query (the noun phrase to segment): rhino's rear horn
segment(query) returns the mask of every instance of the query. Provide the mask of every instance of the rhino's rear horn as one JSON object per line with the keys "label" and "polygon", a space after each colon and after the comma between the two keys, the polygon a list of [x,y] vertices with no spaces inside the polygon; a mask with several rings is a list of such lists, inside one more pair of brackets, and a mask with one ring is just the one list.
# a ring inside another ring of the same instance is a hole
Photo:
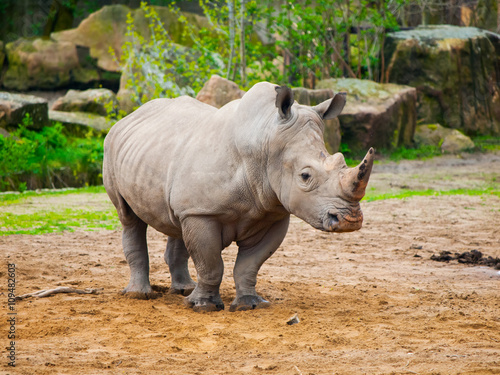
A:
{"label": "rhino's rear horn", "polygon": [[359,202],[364,196],[373,165],[375,152],[373,148],[370,148],[368,152],[360,164],[356,167],[347,169],[342,176],[340,181],[343,192],[348,198]]}
{"label": "rhino's rear horn", "polygon": [[281,117],[286,120],[291,116],[291,108],[294,102],[292,90],[286,86],[278,86],[274,88],[277,92],[276,101],[275,103]]}

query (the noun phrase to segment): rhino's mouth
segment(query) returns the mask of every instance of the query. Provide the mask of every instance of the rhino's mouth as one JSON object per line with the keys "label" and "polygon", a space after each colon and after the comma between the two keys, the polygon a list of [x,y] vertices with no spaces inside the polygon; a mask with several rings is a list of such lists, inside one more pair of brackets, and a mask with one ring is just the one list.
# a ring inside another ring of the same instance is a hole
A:
{"label": "rhino's mouth", "polygon": [[323,219],[323,226],[322,230],[329,232],[349,232],[357,230],[361,228],[363,219],[362,214],[360,213],[356,215],[343,215],[336,212],[328,211]]}

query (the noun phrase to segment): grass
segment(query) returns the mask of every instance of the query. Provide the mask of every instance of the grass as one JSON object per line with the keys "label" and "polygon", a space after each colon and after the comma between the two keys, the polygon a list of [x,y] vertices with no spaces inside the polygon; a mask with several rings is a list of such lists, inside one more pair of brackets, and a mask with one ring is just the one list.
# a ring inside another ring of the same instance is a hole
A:
{"label": "grass", "polygon": [[105,190],[103,186],[102,186],[75,189],[54,190],[46,191],[29,191],[22,193],[4,193],[0,194],[0,236],[16,234],[28,234],[33,235],[50,233],[73,232],[78,229],[87,231],[98,230],[114,230],[120,228],[120,224],[115,210],[111,203],[109,205],[84,207],[76,209],[64,207],[64,205],[56,206],[50,209],[40,209],[30,213],[23,213],[11,212],[10,208],[23,204],[31,208],[33,203],[36,209],[36,201],[43,198],[58,195],[95,194],[104,194]]}
{"label": "grass", "polygon": [[74,188],[60,189],[48,190],[48,189],[32,191],[26,191],[22,193],[16,192],[10,192],[0,193],[0,207],[12,204],[17,204],[21,203],[27,199],[32,197],[36,197],[58,195],[80,194],[85,193],[105,193],[105,189],[104,186],[91,186],[83,188]]}
{"label": "grass", "polygon": [[59,232],[73,232],[78,228],[85,230],[114,230],[120,227],[116,213],[111,210],[101,211],[91,211],[80,209],[76,210],[72,209],[65,209],[60,211],[43,211],[32,214],[17,214],[7,213],[3,214],[0,220],[1,226],[5,229],[0,229],[0,236],[16,234],[28,234],[32,235]]}
{"label": "grass", "polygon": [[478,136],[473,138],[476,148],[480,151],[500,151],[500,137],[484,136]]}
{"label": "grass", "polygon": [[418,196],[440,196],[463,195],[473,196],[490,195],[494,195],[500,198],[500,190],[491,188],[485,189],[461,189],[441,190],[439,191],[430,189],[424,190],[419,190],[413,191],[411,190],[394,193],[372,194],[374,193],[367,192],[364,198],[364,200],[368,202],[380,200],[393,199],[404,199],[413,197]]}

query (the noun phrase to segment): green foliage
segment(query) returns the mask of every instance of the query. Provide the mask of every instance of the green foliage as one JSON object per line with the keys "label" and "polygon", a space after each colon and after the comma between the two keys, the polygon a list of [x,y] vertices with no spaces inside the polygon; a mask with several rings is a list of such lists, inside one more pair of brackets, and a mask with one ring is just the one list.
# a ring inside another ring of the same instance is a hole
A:
{"label": "green foliage", "polygon": [[32,120],[28,115],[18,129],[9,137],[0,136],[0,192],[11,189],[21,191],[28,189],[47,187],[60,187],[90,185],[100,184],[102,180],[101,169],[103,154],[103,139],[94,137],[90,131],[85,138],[70,138],[64,135],[62,124],[57,123],[53,126],[45,127],[40,131],[29,130],[28,126],[32,124]]}
{"label": "green foliage", "polygon": [[274,1],[238,0],[218,1],[198,0],[209,22],[209,27],[196,29],[173,3],[168,6],[177,16],[183,31],[182,40],[192,40],[192,48],[177,46],[161,24],[154,8],[143,2],[141,6],[148,20],[151,37],[142,37],[134,26],[134,21],[129,14],[127,32],[128,41],[123,45],[120,64],[127,78],[127,88],[133,90],[136,105],[158,97],[173,97],[186,94],[194,96],[213,73],[237,82],[244,90],[263,80],[313,88],[317,79],[345,76],[383,80],[383,43],[386,31],[399,29],[395,14],[400,12],[409,0],[390,0],[379,2],[364,0],[355,2],[351,0],[286,1],[277,6]]}
{"label": "green foliage", "polygon": [[[222,63],[214,53],[207,49],[194,49],[175,44],[163,26],[157,12],[143,1],[140,6],[149,22],[149,28],[150,36],[146,38],[138,32],[134,24],[135,21],[130,13],[127,16],[127,30],[126,34],[127,40],[122,47],[121,59],[118,61],[127,80],[126,88],[132,90],[133,94],[132,100],[138,106],[143,104],[150,100],[161,97],[176,97],[182,95],[195,95],[212,74],[219,72]],[[116,57],[115,51],[110,48],[110,52]]]}

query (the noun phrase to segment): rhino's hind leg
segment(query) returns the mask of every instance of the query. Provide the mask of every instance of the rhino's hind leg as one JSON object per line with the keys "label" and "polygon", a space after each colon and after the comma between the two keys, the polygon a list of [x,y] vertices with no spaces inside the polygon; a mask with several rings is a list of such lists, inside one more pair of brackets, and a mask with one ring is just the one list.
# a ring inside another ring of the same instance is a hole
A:
{"label": "rhino's hind leg", "polygon": [[183,235],[184,241],[189,254],[192,258],[197,271],[197,285],[191,294],[185,298],[185,304],[190,307],[195,311],[203,312],[210,311],[219,311],[225,308],[219,293],[220,284],[223,276],[224,266],[221,254],[222,250],[221,230],[219,224],[207,218],[189,217],[182,223]]}
{"label": "rhino's hind leg", "polygon": [[130,268],[130,280],[128,285],[123,291],[128,297],[142,299],[156,298],[157,293],[153,292],[149,279],[149,260],[146,236],[147,224],[140,219],[131,209],[121,196],[121,205],[118,211],[123,228],[122,238],[123,250],[128,264]]}
{"label": "rhino's hind leg", "polygon": [[276,251],[286,235],[289,223],[289,215],[286,218],[274,224],[268,230],[260,241],[253,246],[240,246],[233,273],[236,287],[236,296],[230,307],[230,312],[269,307],[270,303],[257,294],[255,289],[258,271],[264,262]]}
{"label": "rhino's hind leg", "polygon": [[189,254],[183,240],[171,237],[169,236],[164,256],[165,261],[169,267],[171,278],[170,294],[181,294],[185,296],[189,296],[196,286],[196,284],[191,277],[189,273],[188,266]]}

